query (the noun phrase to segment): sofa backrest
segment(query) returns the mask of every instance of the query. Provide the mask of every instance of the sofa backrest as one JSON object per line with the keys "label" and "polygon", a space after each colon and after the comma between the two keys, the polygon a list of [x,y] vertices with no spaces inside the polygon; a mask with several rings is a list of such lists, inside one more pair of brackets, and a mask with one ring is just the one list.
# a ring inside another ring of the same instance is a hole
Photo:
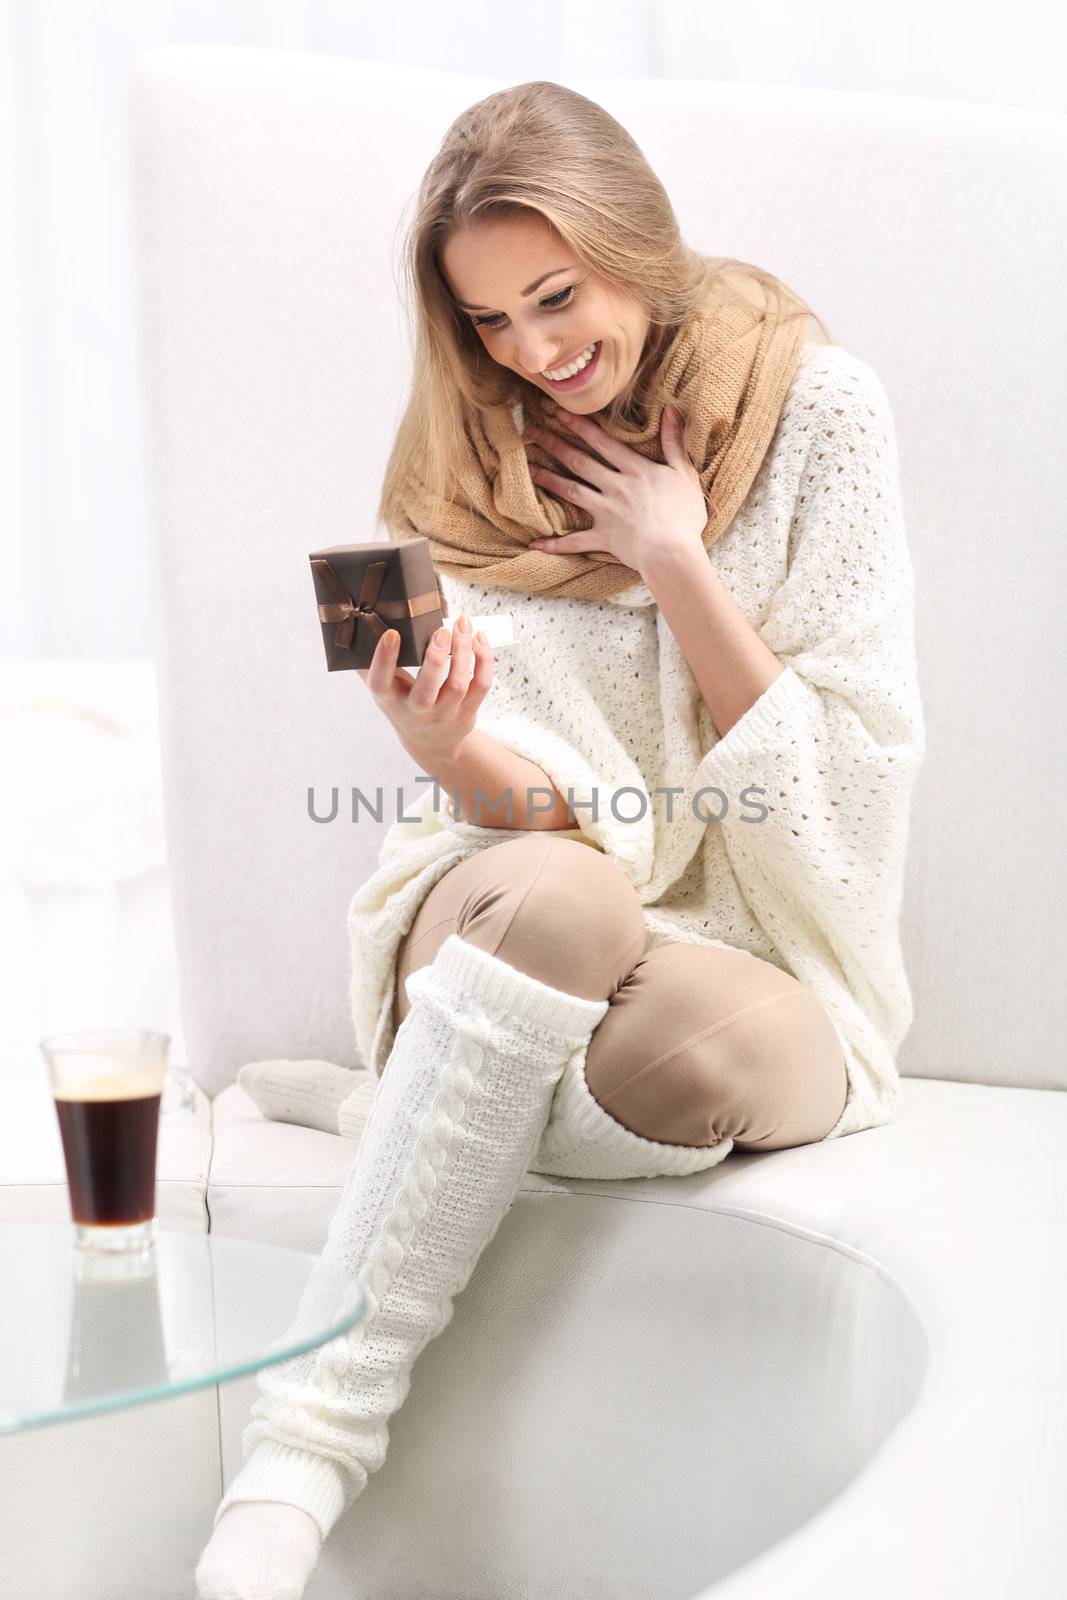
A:
{"label": "sofa backrest", "polygon": [[[166,813],[183,1016],[191,1067],[205,1090],[218,1092],[244,1062],[274,1055],[358,1062],[348,1008],[347,902],[373,868],[394,803],[379,823],[346,821],[351,786],[417,795],[414,769],[355,673],[327,674],[306,556],[317,546],[371,539],[380,480],[405,397],[409,355],[398,291],[399,233],[425,166],[458,111],[507,82],[284,51],[171,47],[140,56],[131,88],[144,381],[159,557],[159,662]],[[670,192],[686,238],[700,249],[760,263],[790,282],[823,316],[833,337],[879,372],[893,404],[917,597],[917,634],[929,746],[914,804],[902,932],[916,1014],[899,1059],[904,1074],[1034,1086],[1066,1085],[1062,817],[1065,768],[1059,725],[1065,674],[1060,622],[1067,470],[1061,424],[1065,409],[1065,122],[1059,115],[916,98],[652,79],[573,84],[608,108],[636,138]],[[308,787],[325,803],[337,785],[341,812],[331,825],[309,819]]]}

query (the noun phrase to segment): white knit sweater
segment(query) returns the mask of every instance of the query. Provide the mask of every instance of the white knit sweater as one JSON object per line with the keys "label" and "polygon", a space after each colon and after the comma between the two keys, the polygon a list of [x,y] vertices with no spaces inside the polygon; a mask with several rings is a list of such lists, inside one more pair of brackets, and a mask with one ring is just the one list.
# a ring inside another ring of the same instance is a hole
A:
{"label": "white knit sweater", "polygon": [[[841,347],[809,340],[771,443],[745,504],[707,555],[730,595],[786,670],[720,739],[681,651],[647,588],[640,584],[601,602],[525,595],[439,577],[449,616],[510,612],[516,642],[500,652],[477,726],[543,769],[565,799],[570,787],[577,827],[563,832],[604,851],[626,872],[642,904],[652,943],[673,940],[740,948],[791,973],[818,997],[842,1039],[850,1082],[848,1100],[831,1138],[889,1122],[899,1094],[895,1055],[913,1017],[898,928],[911,793],[925,744],[913,633],[913,579],[902,514],[895,432],[886,392],[874,369]],[[514,832],[455,820],[448,797],[428,785],[384,836],[379,867],[351,901],[352,1007],[358,1045],[367,1064],[380,1073],[391,1047],[396,951],[428,890],[453,864]]]}

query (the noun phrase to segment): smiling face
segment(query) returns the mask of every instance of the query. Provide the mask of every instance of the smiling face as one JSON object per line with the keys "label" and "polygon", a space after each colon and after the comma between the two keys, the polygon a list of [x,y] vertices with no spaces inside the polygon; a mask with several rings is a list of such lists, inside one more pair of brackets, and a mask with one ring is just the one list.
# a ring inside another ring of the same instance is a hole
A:
{"label": "smiling face", "polygon": [[[650,323],[641,304],[580,263],[545,220],[532,213],[522,216],[481,220],[454,232],[441,249],[440,265],[445,281],[492,359],[538,387],[568,411],[587,415],[605,407],[628,386],[640,360]],[[592,345],[595,351],[585,369],[566,381],[554,381],[546,375],[586,357]]]}

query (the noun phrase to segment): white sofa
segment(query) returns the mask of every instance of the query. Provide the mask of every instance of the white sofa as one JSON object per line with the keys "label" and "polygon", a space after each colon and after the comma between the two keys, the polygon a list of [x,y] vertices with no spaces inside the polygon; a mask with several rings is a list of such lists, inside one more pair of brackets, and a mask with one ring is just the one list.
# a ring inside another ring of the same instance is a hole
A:
{"label": "white sofa", "polygon": [[[835,337],[880,372],[895,408],[915,580],[929,750],[916,800],[902,928],[917,1013],[899,1061],[906,1081],[893,1125],[822,1145],[743,1155],[689,1179],[612,1182],[527,1177],[442,1335],[421,1355],[384,1464],[327,1542],[307,1600],[688,1600],[1054,1597],[1067,1589],[1060,1483],[1067,1422],[1062,1266],[1067,1128],[1062,744],[1063,406],[1065,209],[1062,117],[910,98],[651,80],[576,84],[629,127],[665,181],[692,243],[770,266],[818,306]],[[393,272],[396,224],[450,119],[504,83],[275,51],[177,49],[140,57],[133,96],[144,346],[160,554],[161,708],[169,849],[186,1046],[210,1113],[210,1137],[184,1170],[183,1224],[320,1250],[354,1150],[335,1136],[263,1120],[233,1080],[243,1061],[315,1055],[358,1066],[347,1006],[346,904],[375,863],[383,825],[345,822],[348,786],[408,786],[416,775],[355,675],[326,674],[306,558],[314,546],[373,537],[377,487],[402,398],[407,355]],[[78,1423],[5,1442],[8,1500],[25,1522],[17,1597],[183,1597],[221,1485],[237,1472],[253,1380],[195,1397],[142,1409],[133,1442],[160,1473],[135,1475],[120,1452],[132,1419],[101,1419],[113,1482],[83,1450],[111,1538],[94,1562],[83,1549],[76,1590],[41,1581],[25,1542],[46,1537],[36,1508],[49,1484],[78,1486]],[[305,809],[308,786],[342,789],[340,821],[316,825]],[[33,1184],[56,1184],[19,1167],[1,1202],[17,1214]]]}

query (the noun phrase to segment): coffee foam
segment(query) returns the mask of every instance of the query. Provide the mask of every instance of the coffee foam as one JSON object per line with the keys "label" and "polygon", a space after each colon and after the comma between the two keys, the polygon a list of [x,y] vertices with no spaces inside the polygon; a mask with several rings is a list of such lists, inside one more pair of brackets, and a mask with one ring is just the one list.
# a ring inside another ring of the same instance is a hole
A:
{"label": "coffee foam", "polygon": [[103,1073],[66,1083],[53,1088],[53,1098],[72,1101],[103,1101],[135,1099],[161,1094],[162,1088],[161,1075],[155,1071],[145,1070],[140,1072],[116,1073]]}

